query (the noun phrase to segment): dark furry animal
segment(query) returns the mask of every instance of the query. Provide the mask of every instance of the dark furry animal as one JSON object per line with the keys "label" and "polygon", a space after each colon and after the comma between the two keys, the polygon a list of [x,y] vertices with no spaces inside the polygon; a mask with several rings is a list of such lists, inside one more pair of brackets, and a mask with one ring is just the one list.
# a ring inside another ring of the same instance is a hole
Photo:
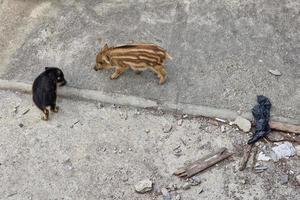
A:
{"label": "dark furry animal", "polygon": [[41,118],[44,120],[48,120],[49,114],[48,106],[52,112],[58,112],[58,107],[56,106],[57,90],[57,86],[62,86],[66,84],[66,80],[65,80],[63,72],[58,68],[54,67],[46,67],[44,72],[43,72],[34,80],[32,88],[33,94],[33,100],[35,104],[44,114],[45,115]]}

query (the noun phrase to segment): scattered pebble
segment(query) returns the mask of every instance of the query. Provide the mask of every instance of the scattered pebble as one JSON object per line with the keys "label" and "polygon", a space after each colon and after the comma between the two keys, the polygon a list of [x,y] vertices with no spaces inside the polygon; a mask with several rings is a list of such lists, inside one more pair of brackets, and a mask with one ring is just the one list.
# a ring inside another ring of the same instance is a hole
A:
{"label": "scattered pebble", "polygon": [[300,174],[296,176],[296,179],[299,185],[300,185]]}
{"label": "scattered pebble", "polygon": [[27,109],[26,111],[21,114],[23,115],[27,114],[30,110],[31,109]]}
{"label": "scattered pebble", "polygon": [[145,130],[146,133],[150,133],[150,130],[148,129]]}
{"label": "scattered pebble", "polygon": [[188,118],[188,115],[186,114],[185,113],[182,117],[182,119],[184,119]]}
{"label": "scattered pebble", "polygon": [[212,124],[213,125],[218,126],[219,125],[218,121],[217,121],[214,119],[209,118],[208,123]]}
{"label": "scattered pebble", "polygon": [[81,121],[79,120],[77,120],[77,121],[73,123],[73,124],[69,127],[72,128]]}
{"label": "scattered pebble", "polygon": [[280,182],[283,186],[284,185],[288,183],[288,175],[284,175],[280,177]]}
{"label": "scattered pebble", "polygon": [[204,189],[202,188],[201,187],[198,193],[200,194],[204,192]]}
{"label": "scattered pebble", "polygon": [[138,110],[136,110],[135,114],[138,115],[140,115],[142,113]]}
{"label": "scattered pebble", "polygon": [[220,125],[222,126],[220,128],[222,133],[224,133],[226,130],[224,125]]}
{"label": "scattered pebble", "polygon": [[166,188],[162,188],[161,191],[161,192],[163,196],[163,200],[171,200],[171,196],[169,192]]}
{"label": "scattered pebble", "polygon": [[164,133],[169,133],[172,129],[172,125],[170,124],[166,124],[162,127],[164,128],[162,129]]}
{"label": "scattered pebble", "polygon": [[282,74],[279,70],[275,69],[275,70],[270,69],[269,72],[274,75],[277,76],[281,76]]}
{"label": "scattered pebble", "polygon": [[265,171],[265,170],[269,168],[265,166],[256,166],[254,169],[256,173],[261,173]]}
{"label": "scattered pebble", "polygon": [[98,109],[100,109],[104,107],[105,106],[101,103],[98,103],[97,106]]}
{"label": "scattered pebble", "polygon": [[169,186],[167,187],[170,191],[174,191],[178,189],[176,184],[169,184]]}
{"label": "scattered pebble", "polygon": [[202,179],[198,176],[194,176],[192,177],[191,178],[192,182],[190,183],[194,186],[199,185],[202,181]]}
{"label": "scattered pebble", "polygon": [[183,154],[182,153],[181,149],[177,150],[174,152],[175,157],[176,156],[179,157]]}
{"label": "scattered pebble", "polygon": [[183,190],[187,190],[191,188],[191,184],[187,182],[183,184],[182,187]]}
{"label": "scattered pebble", "polygon": [[135,189],[136,192],[140,193],[144,193],[148,192],[152,190],[152,186],[153,184],[151,180],[149,179],[145,179],[140,181],[134,185]]}
{"label": "scattered pebble", "polygon": [[17,114],[18,112],[19,105],[17,106],[15,106],[14,109],[14,113]]}
{"label": "scattered pebble", "polygon": [[177,121],[177,125],[180,126],[183,124],[183,119],[180,119]]}
{"label": "scattered pebble", "polygon": [[124,113],[120,112],[119,114],[121,119],[127,120],[128,118],[128,117],[127,113]]}
{"label": "scattered pebble", "polygon": [[247,182],[247,180],[246,179],[242,179],[241,182],[241,183],[245,185]]}
{"label": "scattered pebble", "polygon": [[300,157],[300,145],[297,145],[296,147],[295,145],[296,155]]}
{"label": "scattered pebble", "polygon": [[270,157],[266,155],[262,152],[261,151],[258,155],[257,160],[260,161],[267,161],[271,160],[271,157]]}
{"label": "scattered pebble", "polygon": [[251,128],[251,122],[248,120],[240,116],[238,116],[233,123],[234,124],[235,124],[244,132],[249,132]]}
{"label": "scattered pebble", "polygon": [[175,196],[175,200],[181,200],[181,198],[180,194],[178,194]]}

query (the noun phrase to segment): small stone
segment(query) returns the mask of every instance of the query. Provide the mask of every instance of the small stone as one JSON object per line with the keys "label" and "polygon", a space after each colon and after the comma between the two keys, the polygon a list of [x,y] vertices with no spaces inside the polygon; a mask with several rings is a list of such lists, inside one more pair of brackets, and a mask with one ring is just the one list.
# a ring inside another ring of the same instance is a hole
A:
{"label": "small stone", "polygon": [[127,149],[130,151],[132,151],[132,149],[130,148]]}
{"label": "small stone", "polygon": [[15,106],[14,109],[14,113],[17,114],[18,112],[19,105],[17,106]]}
{"label": "small stone", "polygon": [[260,161],[267,161],[271,160],[271,157],[270,157],[266,155],[262,152],[261,151],[258,155],[257,160]]}
{"label": "small stone", "polygon": [[172,129],[172,125],[168,124],[167,124],[163,126],[163,132],[165,133],[169,133]]}
{"label": "small stone", "polygon": [[275,69],[275,70],[270,69],[269,72],[274,75],[277,76],[281,76],[282,74],[279,70]]}
{"label": "small stone", "polygon": [[244,132],[249,132],[251,128],[251,122],[248,120],[242,117],[238,116],[233,123],[234,124],[235,124]]}
{"label": "small stone", "polygon": [[280,183],[283,185],[288,183],[288,175],[284,175],[280,177]]}
{"label": "small stone", "polygon": [[300,145],[297,145],[296,147],[295,145],[296,155],[300,157]]}
{"label": "small stone", "polygon": [[242,179],[241,182],[241,183],[245,185],[247,182],[247,180],[246,179]]}
{"label": "small stone", "polygon": [[137,110],[135,113],[136,115],[140,115],[141,114],[140,111]]}
{"label": "small stone", "polygon": [[300,174],[296,176],[296,179],[299,185],[300,185]]}
{"label": "small stone", "polygon": [[106,150],[105,146],[102,150],[104,153]]}
{"label": "small stone", "polygon": [[145,130],[146,133],[150,133],[150,130],[148,129]]}
{"label": "small stone", "polygon": [[224,133],[226,130],[224,125],[223,124],[220,128],[222,133]]}
{"label": "small stone", "polygon": [[177,157],[178,157],[182,156],[182,152],[176,152],[173,154]]}
{"label": "small stone", "polygon": [[152,190],[152,186],[153,184],[151,180],[149,179],[145,179],[140,181],[134,185],[135,189],[136,192],[140,193],[144,193],[148,192]]}
{"label": "small stone", "polygon": [[186,114],[185,114],[181,117],[184,119],[185,119],[189,116]]}
{"label": "small stone", "polygon": [[122,119],[127,120],[128,118],[128,117],[127,113],[124,113],[120,112],[119,114],[121,118]]}
{"label": "small stone", "polygon": [[194,176],[190,179],[194,182],[192,184],[194,185],[198,185],[202,182],[201,178],[197,176]]}
{"label": "small stone", "polygon": [[19,125],[20,128],[24,127],[24,126],[21,122]]}
{"label": "small stone", "polygon": [[123,177],[121,178],[123,182],[127,182],[129,180],[128,177]]}
{"label": "small stone", "polygon": [[191,184],[187,182],[182,185],[182,189],[187,190],[191,188]]}
{"label": "small stone", "polygon": [[175,196],[175,200],[181,200],[181,198],[180,194],[178,194]]}
{"label": "small stone", "polygon": [[177,125],[180,126],[183,124],[183,119],[180,119],[177,121]]}
{"label": "small stone", "polygon": [[169,186],[167,187],[169,190],[170,191],[174,191],[178,189],[176,184],[169,184]]}
{"label": "small stone", "polygon": [[256,172],[259,173],[260,173],[268,169],[268,167],[264,166],[256,166],[255,169]]}
{"label": "small stone", "polygon": [[219,124],[217,120],[209,118],[207,122],[215,126],[218,126]]}
{"label": "small stone", "polygon": [[100,109],[104,107],[105,106],[101,103],[98,103],[97,106],[98,109]]}
{"label": "small stone", "polygon": [[124,151],[120,150],[117,152],[121,153]]}
{"label": "small stone", "polygon": [[163,200],[171,200],[171,196],[169,192],[166,188],[162,188],[161,191],[161,192],[163,196]]}
{"label": "small stone", "polygon": [[200,194],[204,192],[204,189],[202,188],[201,187],[198,193]]}

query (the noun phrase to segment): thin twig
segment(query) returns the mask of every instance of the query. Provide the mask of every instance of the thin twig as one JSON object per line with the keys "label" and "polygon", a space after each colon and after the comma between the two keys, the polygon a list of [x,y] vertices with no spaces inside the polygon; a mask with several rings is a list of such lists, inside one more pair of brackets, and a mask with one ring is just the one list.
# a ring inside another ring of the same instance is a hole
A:
{"label": "thin twig", "polygon": [[249,145],[247,145],[247,147],[244,151],[243,157],[240,164],[239,169],[241,171],[243,171],[245,169],[250,156],[251,151],[253,146],[253,144]]}
{"label": "thin twig", "polygon": [[256,163],[257,159],[256,161],[256,157],[258,152],[258,147],[256,146],[255,145],[254,150],[252,162],[252,167],[251,165],[252,170],[254,170]]}

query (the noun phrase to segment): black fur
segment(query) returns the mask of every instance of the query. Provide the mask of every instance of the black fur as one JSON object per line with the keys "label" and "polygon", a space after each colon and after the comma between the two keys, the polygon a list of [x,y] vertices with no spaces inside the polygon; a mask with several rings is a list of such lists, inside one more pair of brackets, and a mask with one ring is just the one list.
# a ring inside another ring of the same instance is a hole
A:
{"label": "black fur", "polygon": [[46,119],[47,121],[49,112],[45,107],[50,106],[51,110],[53,111],[57,110],[56,104],[57,92],[56,94],[57,89],[57,85],[62,86],[66,84],[66,80],[65,80],[63,72],[58,68],[52,67],[46,67],[44,72],[42,73],[34,80],[32,89],[33,93],[33,100],[36,106],[41,110],[42,110],[45,115],[45,121]]}

